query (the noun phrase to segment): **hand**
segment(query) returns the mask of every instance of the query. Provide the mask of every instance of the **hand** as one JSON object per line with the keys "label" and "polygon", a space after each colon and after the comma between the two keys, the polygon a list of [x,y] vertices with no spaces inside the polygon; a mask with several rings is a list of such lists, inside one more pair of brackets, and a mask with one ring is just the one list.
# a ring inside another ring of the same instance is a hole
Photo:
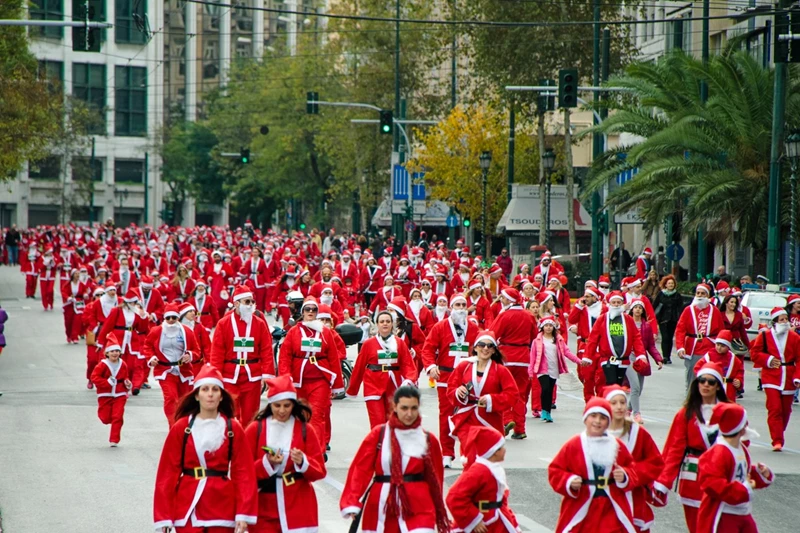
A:
{"label": "hand", "polygon": [[156,356],[152,356],[148,361],[148,366],[152,368],[156,366],[158,361],[157,357]]}
{"label": "hand", "polygon": [[472,313],[475,312],[476,308],[476,305],[472,305],[467,308],[468,313]]}
{"label": "hand", "polygon": [[760,475],[761,474],[764,478],[768,478],[770,473],[770,469],[763,463],[757,463],[756,468]]}
{"label": "hand", "polygon": [[621,468],[620,467],[616,467],[613,472],[613,477],[616,483],[623,483],[626,477],[625,471]]}
{"label": "hand", "polygon": [[576,334],[578,329],[577,326],[578,325],[570,325],[568,329],[571,333]]}
{"label": "hand", "polygon": [[775,358],[774,357],[769,366],[771,368],[780,368],[781,364],[781,362],[779,359]]}
{"label": "hand", "polygon": [[267,381],[268,378],[262,378],[262,389],[263,387],[265,394],[269,388]]}
{"label": "hand", "polygon": [[569,487],[572,492],[578,492],[581,488],[583,483],[581,478],[575,477],[570,483]]}
{"label": "hand", "polygon": [[684,359],[685,357],[685,349],[682,348],[678,350],[676,355],[681,359]]}
{"label": "hand", "polygon": [[125,381],[124,379],[124,384],[127,389],[131,389],[132,387],[132,383],[130,380],[126,379]]}
{"label": "hand", "polygon": [[740,380],[736,379],[734,379],[733,382],[734,387],[738,389],[739,388],[741,387],[741,383]]}
{"label": "hand", "polygon": [[488,403],[488,399],[487,401],[488,396],[484,396],[479,399],[478,404],[479,407],[486,408],[486,407]]}
{"label": "hand", "polygon": [[248,526],[246,522],[242,521],[237,521],[236,524],[234,533],[245,533],[247,530]]}
{"label": "hand", "polygon": [[581,366],[590,366],[592,363],[588,361],[584,360],[581,360],[580,365]]}
{"label": "hand", "polygon": [[290,458],[298,467],[302,465],[304,460],[304,454],[302,450],[296,448],[292,448],[290,452]]}
{"label": "hand", "polygon": [[434,380],[438,381],[440,377],[440,373],[438,367],[433,367],[428,373],[429,377],[433,379]]}
{"label": "hand", "polygon": [[468,395],[468,391],[465,386],[461,385],[456,391],[458,397],[462,399],[466,399]]}
{"label": "hand", "polygon": [[283,460],[283,455],[279,453],[280,454],[276,454],[268,452],[267,451],[266,456],[271,465],[276,466],[282,464]]}
{"label": "hand", "polygon": [[487,533],[488,530],[486,525],[485,525],[482,520],[479,524],[477,524],[473,530],[473,532],[478,533]]}
{"label": "hand", "polygon": [[116,385],[117,381],[115,378],[111,377],[110,376],[107,380],[107,381],[112,387]]}
{"label": "hand", "polygon": [[356,513],[349,513],[344,516],[345,519],[354,520],[356,517]]}
{"label": "hand", "polygon": [[191,355],[189,352],[185,352],[183,356],[181,357],[180,362],[183,364],[190,363],[191,361]]}
{"label": "hand", "polygon": [[661,361],[657,362],[656,361],[656,365],[659,371],[660,370],[663,368],[663,362],[659,362]]}

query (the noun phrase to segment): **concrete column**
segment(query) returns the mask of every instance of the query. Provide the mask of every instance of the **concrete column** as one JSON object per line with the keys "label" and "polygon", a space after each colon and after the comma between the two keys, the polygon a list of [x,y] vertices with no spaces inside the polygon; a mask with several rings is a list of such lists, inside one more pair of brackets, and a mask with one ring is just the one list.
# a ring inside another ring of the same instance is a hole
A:
{"label": "concrete column", "polygon": [[227,84],[229,75],[231,54],[231,8],[220,7],[221,11],[219,25],[219,77],[220,87],[224,88]]}
{"label": "concrete column", "polygon": [[197,59],[197,45],[198,39],[195,37],[197,33],[197,13],[198,5],[187,1],[184,8],[185,30],[186,41],[184,46],[185,76],[185,119],[191,122],[195,121],[197,116],[197,97],[198,83],[197,68],[198,64]]}
{"label": "concrete column", "polygon": [[252,36],[253,42],[253,54],[254,58],[259,59],[263,57],[264,47],[264,19],[265,13],[258,10],[264,7],[264,0],[253,0],[253,7],[255,8],[253,12],[253,32]]}

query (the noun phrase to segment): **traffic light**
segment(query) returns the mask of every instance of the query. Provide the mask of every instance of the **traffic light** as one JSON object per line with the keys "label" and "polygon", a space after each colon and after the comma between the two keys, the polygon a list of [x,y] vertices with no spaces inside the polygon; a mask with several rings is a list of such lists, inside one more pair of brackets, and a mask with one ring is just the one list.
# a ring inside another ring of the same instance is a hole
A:
{"label": "traffic light", "polygon": [[[545,96],[545,93],[539,93],[537,100],[537,109],[538,113],[543,113],[547,111],[555,111],[555,96]],[[555,90],[555,80],[549,79],[539,79],[539,86],[552,86]]]}
{"label": "traffic light", "polygon": [[393,112],[390,110],[380,110],[380,133],[385,135],[386,134],[391,134],[393,126]]}
{"label": "traffic light", "polygon": [[463,219],[463,225],[465,228],[469,228],[471,226],[471,222],[470,218],[465,216]]}
{"label": "traffic light", "polygon": [[319,106],[317,102],[319,101],[319,94],[316,92],[307,92],[307,114],[315,114],[313,115],[319,114]]}
{"label": "traffic light", "polygon": [[561,69],[559,72],[559,80],[558,91],[559,107],[564,108],[573,108],[577,107],[578,73],[577,69],[572,68],[570,69]]}
{"label": "traffic light", "polygon": [[[73,51],[80,52],[100,52],[101,36],[99,28],[91,28],[85,27],[74,27],[72,30]],[[92,22],[105,19],[103,9],[104,0],[75,0],[73,3],[73,20],[76,21]]]}
{"label": "traffic light", "polygon": [[250,160],[250,150],[251,149],[242,147],[241,149],[240,147],[240,160],[242,164],[248,164]]}
{"label": "traffic light", "polygon": [[304,223],[300,223],[299,225],[299,229],[301,230],[305,230],[306,228],[306,224]]}

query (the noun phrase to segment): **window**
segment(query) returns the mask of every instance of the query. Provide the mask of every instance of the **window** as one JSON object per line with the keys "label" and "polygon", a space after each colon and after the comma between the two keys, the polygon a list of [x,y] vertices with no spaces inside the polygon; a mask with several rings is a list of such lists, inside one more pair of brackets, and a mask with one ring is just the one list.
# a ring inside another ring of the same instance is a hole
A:
{"label": "window", "polygon": [[143,183],[144,167],[144,160],[116,160],[115,162],[114,177],[115,183]]}
{"label": "window", "polygon": [[146,14],[146,0],[115,0],[115,40],[117,43],[140,44],[145,44],[145,36],[143,32],[139,31],[138,25],[143,24]]}
{"label": "window", "polygon": [[667,43],[667,49],[681,49],[688,53],[691,52],[692,44],[692,37],[691,20],[682,18],[678,18],[669,23],[668,22]]}
{"label": "window", "polygon": [[38,63],[38,76],[40,80],[45,80],[49,82],[51,93],[55,95],[57,93],[61,95],[64,78],[64,66],[63,62],[55,61],[40,60]]}
{"label": "window", "polygon": [[[63,20],[63,4],[64,0],[31,0],[32,5],[29,14],[31,20]],[[59,39],[63,38],[63,28],[59,27],[32,27],[30,31],[33,35],[37,34],[43,37]]]}
{"label": "window", "polygon": [[29,178],[32,179],[55,180],[60,179],[61,173],[61,158],[58,156],[50,156],[40,160],[29,162]]}
{"label": "window", "polygon": [[[96,22],[106,21],[106,0],[77,0],[72,0],[72,19],[75,21],[83,21],[85,16],[85,9],[87,1],[89,5],[89,19]],[[94,50],[86,50],[86,30],[82,27],[72,28],[73,50],[84,52],[94,51],[99,52],[100,45],[106,38],[106,29],[96,29],[90,32],[90,47],[94,47]]]}
{"label": "window", "polygon": [[105,65],[73,63],[73,95],[77,98],[83,101],[94,111],[98,114],[99,118],[98,122],[90,124],[89,133],[98,134],[105,134],[106,130],[106,118],[105,114],[106,102],[106,69]]}
{"label": "window", "polygon": [[115,101],[115,134],[121,136],[142,136],[147,134],[147,78],[146,69],[142,67],[126,67],[116,66],[115,71]]}
{"label": "window", "polygon": [[103,182],[104,161],[96,157],[93,165],[90,157],[74,157],[71,164],[72,170],[72,181],[84,181],[88,179],[91,172],[92,181],[97,182]]}

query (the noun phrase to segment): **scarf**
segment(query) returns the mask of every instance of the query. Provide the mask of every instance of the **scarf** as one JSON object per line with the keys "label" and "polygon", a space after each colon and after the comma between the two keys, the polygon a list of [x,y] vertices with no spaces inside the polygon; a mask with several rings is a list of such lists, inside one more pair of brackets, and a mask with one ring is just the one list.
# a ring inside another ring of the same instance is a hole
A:
{"label": "scarf", "polygon": [[[391,456],[390,489],[386,504],[387,515],[391,513],[395,516],[412,516],[413,514],[403,480],[402,451],[395,430],[409,430],[421,427],[421,416],[409,426],[404,425],[393,412],[387,424],[390,429]],[[435,508],[437,531],[441,533],[449,533],[450,525],[444,503],[442,489],[439,485],[429,451],[422,458],[424,465],[423,475],[428,486]],[[429,437],[426,431],[425,436],[430,447]]]}

